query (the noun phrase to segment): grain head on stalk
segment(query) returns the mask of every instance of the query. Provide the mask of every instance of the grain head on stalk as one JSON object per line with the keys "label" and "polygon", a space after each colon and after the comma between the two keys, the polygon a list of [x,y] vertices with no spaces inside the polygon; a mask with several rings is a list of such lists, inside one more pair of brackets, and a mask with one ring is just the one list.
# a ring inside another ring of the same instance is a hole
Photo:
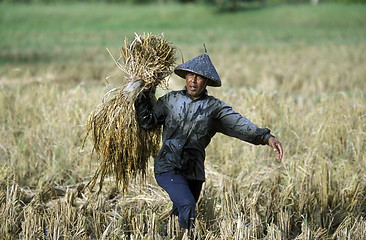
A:
{"label": "grain head on stalk", "polygon": [[87,131],[84,140],[84,144],[87,137],[91,134],[94,145],[94,149],[101,161],[89,185],[92,189],[99,178],[99,189],[102,189],[104,178],[110,174],[114,174],[117,186],[122,186],[122,189],[126,191],[128,187],[129,180],[139,175],[145,176],[149,158],[157,153],[159,148],[161,129],[149,130],[142,129],[138,124],[134,107],[134,103],[138,96],[144,89],[158,86],[167,87],[167,78],[171,75],[175,61],[175,47],[162,35],[157,36],[149,33],[141,35],[135,34],[135,39],[130,43],[125,38],[124,45],[120,50],[120,55],[117,60],[112,57],[118,68],[128,75],[126,83],[117,88],[113,89],[106,94],[101,104],[95,108],[89,117],[87,124]]}

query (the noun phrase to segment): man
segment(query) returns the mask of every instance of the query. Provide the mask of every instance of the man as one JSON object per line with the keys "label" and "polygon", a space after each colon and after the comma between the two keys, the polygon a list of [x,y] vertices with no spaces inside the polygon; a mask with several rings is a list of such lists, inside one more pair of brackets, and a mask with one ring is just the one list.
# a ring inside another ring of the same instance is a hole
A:
{"label": "man", "polygon": [[221,80],[208,55],[205,53],[176,67],[174,71],[178,76],[185,78],[186,84],[183,90],[171,92],[159,98],[157,102],[153,105],[151,91],[140,94],[135,105],[139,123],[145,130],[163,125],[163,140],[161,149],[155,159],[154,168],[156,181],[169,195],[173,203],[172,214],[177,215],[180,227],[186,229],[194,228],[194,221],[196,216],[195,207],[205,180],[204,162],[205,158],[205,149],[217,131],[256,145],[269,145],[277,154],[277,158],[281,161],[283,154],[281,143],[271,134],[269,129],[259,127],[238,113],[234,112],[231,107],[215,97],[208,95],[206,86],[221,87]]}

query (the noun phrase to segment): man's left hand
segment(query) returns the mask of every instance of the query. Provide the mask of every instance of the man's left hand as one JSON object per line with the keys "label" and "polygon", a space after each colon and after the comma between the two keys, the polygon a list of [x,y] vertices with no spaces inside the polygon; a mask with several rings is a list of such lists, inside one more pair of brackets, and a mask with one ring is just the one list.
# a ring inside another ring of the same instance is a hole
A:
{"label": "man's left hand", "polygon": [[276,152],[277,158],[278,160],[282,160],[283,155],[283,151],[281,142],[274,137],[270,137],[268,141],[268,145]]}

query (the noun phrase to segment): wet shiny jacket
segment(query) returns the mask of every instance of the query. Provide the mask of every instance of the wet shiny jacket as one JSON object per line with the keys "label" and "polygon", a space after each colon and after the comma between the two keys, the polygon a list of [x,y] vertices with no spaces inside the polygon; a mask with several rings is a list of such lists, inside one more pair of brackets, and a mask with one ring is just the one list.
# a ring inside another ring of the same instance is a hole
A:
{"label": "wet shiny jacket", "polygon": [[207,94],[207,90],[198,100],[192,100],[185,89],[178,91],[173,91],[159,98],[154,105],[151,95],[147,93],[141,93],[135,104],[139,124],[146,129],[150,129],[158,126],[163,125],[162,147],[155,160],[154,167],[155,174],[159,174],[170,171],[180,172],[185,175],[188,179],[200,180],[205,181],[204,163],[205,157],[205,149],[210,142],[212,137],[218,132],[231,136],[256,145],[260,144],[264,145],[268,143],[268,139],[272,136],[269,129],[265,128],[260,128],[249,120],[233,110],[231,107],[220,100]]}

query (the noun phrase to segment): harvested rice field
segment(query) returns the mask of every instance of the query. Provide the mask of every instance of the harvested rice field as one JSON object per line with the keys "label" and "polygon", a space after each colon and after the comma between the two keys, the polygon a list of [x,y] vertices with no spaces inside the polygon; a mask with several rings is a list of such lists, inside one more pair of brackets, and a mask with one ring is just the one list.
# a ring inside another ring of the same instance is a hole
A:
{"label": "harvested rice field", "polygon": [[[194,239],[255,239],[282,240],[344,239],[361,240],[366,238],[366,20],[366,6],[335,4],[270,6],[265,8],[231,13],[221,13],[202,5],[157,4],[153,5],[81,4],[35,5],[2,3],[0,10],[0,48],[0,239],[185,239],[184,233],[178,227],[177,219],[169,216],[171,205],[168,195],[154,182],[152,149],[138,152],[140,148],[160,144],[157,136],[139,135],[137,139],[148,139],[135,145],[126,142],[135,140],[130,136],[116,145],[126,144],[123,149],[132,150],[144,157],[145,163],[130,172],[124,172],[123,165],[112,165],[104,160],[118,161],[118,156],[105,155],[97,149],[95,143],[107,134],[97,134],[94,128],[100,119],[114,119],[107,110],[101,115],[92,115],[117,92],[126,90],[126,81],[134,74],[118,65],[121,48],[135,39],[136,35],[152,33],[155,37],[161,34],[174,46],[175,65],[203,53],[205,46],[222,79],[222,88],[208,88],[209,94],[221,99],[260,126],[270,128],[283,145],[285,158],[280,162],[276,161],[274,152],[266,146],[256,146],[219,134],[215,136],[207,149],[206,168],[206,180],[197,207],[197,217]],[[168,91],[180,89],[184,86],[184,80],[168,72],[158,79],[164,81],[157,87],[156,96],[161,96]],[[134,123],[119,119],[113,124],[121,124],[121,130],[133,134]],[[130,103],[143,86],[139,85],[128,99]],[[109,133],[115,138],[122,139],[121,133]],[[103,187],[99,188],[102,177]]]}

